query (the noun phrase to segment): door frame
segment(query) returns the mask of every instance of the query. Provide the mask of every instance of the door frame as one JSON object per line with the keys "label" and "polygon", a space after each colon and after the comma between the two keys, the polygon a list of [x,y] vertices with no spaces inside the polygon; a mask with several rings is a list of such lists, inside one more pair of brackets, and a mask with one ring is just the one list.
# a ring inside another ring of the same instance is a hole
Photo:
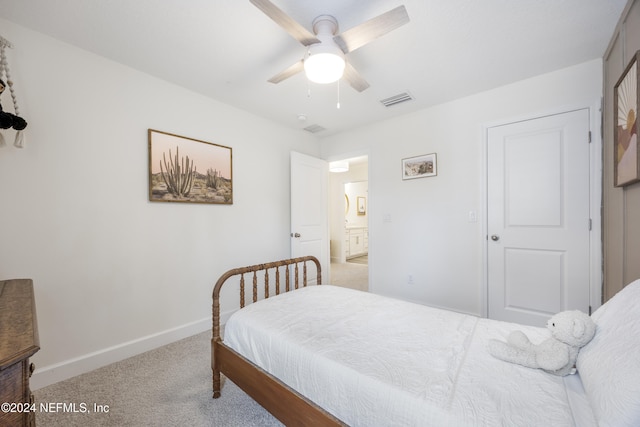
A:
{"label": "door frame", "polygon": [[[368,240],[368,263],[367,267],[368,271],[368,288],[371,293],[372,291],[372,274],[374,255],[372,249],[373,243],[372,234],[372,217],[375,206],[375,197],[372,195],[371,168],[372,161],[370,151],[369,149],[364,149],[328,156],[325,160],[329,163],[335,161],[341,161],[366,156],[368,169],[367,175],[368,187],[367,206],[369,239]],[[331,213],[328,208],[327,215],[329,222],[329,241],[331,237]],[[329,278],[331,273],[331,256],[329,253],[329,263],[326,277]]]}
{"label": "door frame", "polygon": [[589,206],[591,222],[590,245],[589,303],[592,312],[602,305],[603,288],[602,223],[601,215],[603,158],[602,153],[603,146],[602,129],[602,97],[589,104],[574,104],[541,111],[536,114],[527,114],[485,123],[482,126],[482,180],[481,211],[483,215],[481,235],[482,255],[482,283],[481,316],[486,318],[488,314],[488,206],[488,132],[490,128],[578,110],[588,109],[589,113],[589,127],[591,137],[590,150],[590,176],[589,189],[590,199]]}

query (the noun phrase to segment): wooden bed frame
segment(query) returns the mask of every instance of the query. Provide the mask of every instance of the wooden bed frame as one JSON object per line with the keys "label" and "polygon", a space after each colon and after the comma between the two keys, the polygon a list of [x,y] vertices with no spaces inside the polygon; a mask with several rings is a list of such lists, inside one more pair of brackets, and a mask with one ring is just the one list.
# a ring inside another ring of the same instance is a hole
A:
{"label": "wooden bed frame", "polygon": [[[211,346],[212,357],[211,364],[213,375],[213,399],[221,396],[221,372],[285,425],[307,426],[345,426],[347,425],[328,412],[224,344],[220,332],[220,290],[227,280],[240,275],[240,308],[245,307],[245,274],[252,276],[252,302],[258,302],[258,272],[265,271],[261,283],[264,289],[264,298],[268,298],[270,290],[269,277],[269,269],[275,270],[275,295],[281,294],[281,267],[285,278],[284,293],[307,286],[307,262],[314,262],[317,273],[317,285],[322,285],[320,262],[313,256],[306,256],[233,269],[226,272],[217,281],[213,291],[213,322]],[[302,264],[302,284],[299,280],[299,264]]]}

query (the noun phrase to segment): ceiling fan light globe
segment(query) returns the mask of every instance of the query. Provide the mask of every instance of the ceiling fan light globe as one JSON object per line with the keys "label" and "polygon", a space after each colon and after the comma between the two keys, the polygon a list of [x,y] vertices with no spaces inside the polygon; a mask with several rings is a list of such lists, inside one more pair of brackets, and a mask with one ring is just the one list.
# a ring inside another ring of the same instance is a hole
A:
{"label": "ceiling fan light globe", "polygon": [[333,53],[322,52],[309,55],[305,60],[304,63],[305,74],[310,81],[321,84],[325,84],[334,82],[340,79],[343,75],[345,67],[345,62],[344,58]]}

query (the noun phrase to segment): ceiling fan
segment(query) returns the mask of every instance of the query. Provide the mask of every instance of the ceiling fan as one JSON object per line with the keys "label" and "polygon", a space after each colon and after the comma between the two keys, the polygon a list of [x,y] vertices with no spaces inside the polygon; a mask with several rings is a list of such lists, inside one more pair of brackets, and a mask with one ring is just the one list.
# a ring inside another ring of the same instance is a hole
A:
{"label": "ceiling fan", "polygon": [[[308,49],[304,58],[272,77],[267,81],[276,84],[304,70],[309,79],[318,83],[330,83],[343,77],[356,91],[361,92],[368,88],[369,84],[344,57],[346,55],[376,39],[409,22],[409,17],[404,6],[399,6],[346,31],[338,34],[338,21],[331,15],[321,15],[314,19],[312,25],[314,33],[309,31],[282,11],[269,0],[249,0],[258,8],[299,42]],[[321,63],[319,70],[313,67]]]}

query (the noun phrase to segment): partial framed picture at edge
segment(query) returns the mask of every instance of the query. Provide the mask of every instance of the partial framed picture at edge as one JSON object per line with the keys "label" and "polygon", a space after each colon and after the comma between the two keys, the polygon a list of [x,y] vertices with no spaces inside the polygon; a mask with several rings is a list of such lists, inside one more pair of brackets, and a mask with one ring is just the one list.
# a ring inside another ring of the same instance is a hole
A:
{"label": "partial framed picture at edge", "polygon": [[640,181],[640,161],[638,147],[638,113],[639,87],[638,60],[640,54],[638,50],[622,74],[614,88],[614,182],[616,187],[622,187]]}

